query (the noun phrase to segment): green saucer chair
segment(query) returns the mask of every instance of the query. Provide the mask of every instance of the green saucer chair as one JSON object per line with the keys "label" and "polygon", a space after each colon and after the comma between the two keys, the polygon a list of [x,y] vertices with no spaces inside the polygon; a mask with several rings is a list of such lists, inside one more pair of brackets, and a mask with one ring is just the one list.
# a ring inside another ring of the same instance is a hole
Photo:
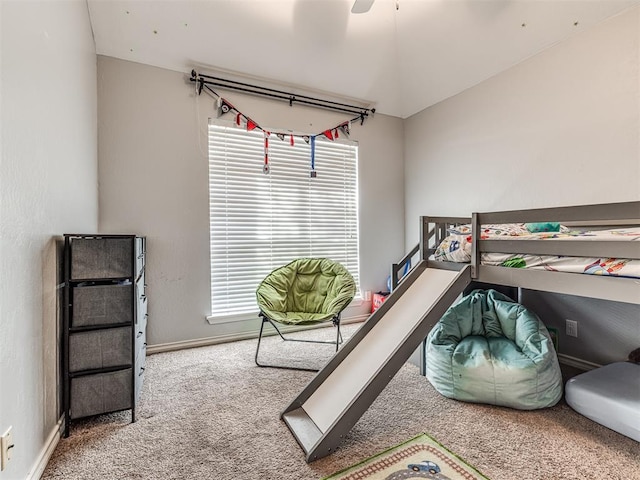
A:
{"label": "green saucer chair", "polygon": [[531,311],[495,290],[474,290],[447,311],[431,331],[425,343],[426,376],[436,390],[446,397],[468,402],[493,404],[523,410],[529,410],[553,406],[561,399],[563,391],[562,377],[556,353],[548,331],[540,319]]}
{"label": "green saucer chair", "polygon": [[[336,344],[336,352],[342,340],[340,329],[340,315],[355,296],[356,288],[354,279],[344,266],[337,262],[324,258],[301,258],[274,270],[262,281],[256,292],[258,305],[260,309],[259,315],[262,319],[255,357],[257,366],[312,371],[318,371],[314,369],[279,365],[270,365],[259,362],[258,356],[265,323],[271,324],[282,339],[288,341]],[[336,341],[307,340],[288,338],[283,335],[276,324],[289,325],[309,325],[332,321],[337,328]]]}

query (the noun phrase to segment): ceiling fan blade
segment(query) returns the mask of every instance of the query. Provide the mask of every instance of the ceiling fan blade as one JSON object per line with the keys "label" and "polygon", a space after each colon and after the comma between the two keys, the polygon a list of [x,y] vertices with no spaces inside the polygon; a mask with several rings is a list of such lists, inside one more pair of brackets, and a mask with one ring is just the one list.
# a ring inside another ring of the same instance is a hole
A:
{"label": "ceiling fan blade", "polygon": [[374,0],[355,0],[351,10],[351,13],[357,14],[364,13],[368,12],[372,6],[374,2]]}

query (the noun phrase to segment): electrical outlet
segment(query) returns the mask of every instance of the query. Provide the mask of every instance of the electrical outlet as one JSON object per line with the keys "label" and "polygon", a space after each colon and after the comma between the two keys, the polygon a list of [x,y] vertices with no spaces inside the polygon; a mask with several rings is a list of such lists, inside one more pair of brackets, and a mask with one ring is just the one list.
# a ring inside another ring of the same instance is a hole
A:
{"label": "electrical outlet", "polygon": [[13,438],[12,433],[12,427],[9,427],[5,433],[0,438],[0,470],[4,470],[6,468],[9,461],[12,457],[12,453],[14,446]]}
{"label": "electrical outlet", "polygon": [[566,320],[566,334],[569,336],[574,337],[578,337],[578,322],[573,320],[567,319]]}

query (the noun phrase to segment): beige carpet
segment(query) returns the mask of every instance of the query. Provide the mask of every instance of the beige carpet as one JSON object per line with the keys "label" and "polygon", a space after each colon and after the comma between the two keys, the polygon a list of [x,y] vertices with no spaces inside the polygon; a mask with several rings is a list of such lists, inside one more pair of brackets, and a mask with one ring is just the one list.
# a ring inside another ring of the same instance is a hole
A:
{"label": "beige carpet", "polygon": [[[594,479],[640,480],[640,444],[580,416],[562,402],[551,409],[529,412],[457,402],[440,396],[412,364],[404,366],[346,438],[335,454],[310,464],[305,463],[302,452],[287,428],[279,419],[279,414],[313,377],[313,373],[258,368],[253,364],[254,340],[154,355],[147,358],[146,381],[136,423],[130,424],[128,413],[112,414],[73,424],[70,437],[61,440],[44,473],[43,479],[191,479],[296,480],[317,479],[334,473],[423,432],[427,433],[493,480],[544,479]],[[332,347],[322,345],[286,344],[286,354],[304,362],[305,355],[320,349],[330,356]],[[267,340],[265,359],[283,344],[274,337]],[[322,334],[332,338],[334,329],[323,329]],[[318,335],[318,330],[304,335]]]}

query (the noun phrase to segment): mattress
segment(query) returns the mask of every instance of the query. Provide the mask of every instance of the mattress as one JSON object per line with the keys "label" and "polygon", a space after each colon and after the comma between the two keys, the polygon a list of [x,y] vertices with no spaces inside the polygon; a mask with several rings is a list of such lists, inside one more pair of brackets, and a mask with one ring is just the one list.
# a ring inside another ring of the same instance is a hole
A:
{"label": "mattress", "polygon": [[640,442],[640,364],[625,362],[617,362],[587,372],[572,378],[566,383],[565,392],[565,398],[568,405],[576,411],[588,418],[613,430]]}
{"label": "mattress", "polygon": [[[481,264],[485,265],[533,269],[573,273],[640,278],[640,259],[630,259],[560,256],[485,252],[481,254]],[[640,241],[640,227],[620,229],[585,231],[573,231],[563,226],[556,232],[540,232],[532,233],[522,224],[507,224],[503,225],[482,225],[481,239],[502,240],[546,240],[550,239],[568,241]],[[471,246],[472,240],[470,225],[464,225],[450,230],[448,235],[437,248],[433,256],[434,260],[464,263],[470,262],[472,250]]]}

